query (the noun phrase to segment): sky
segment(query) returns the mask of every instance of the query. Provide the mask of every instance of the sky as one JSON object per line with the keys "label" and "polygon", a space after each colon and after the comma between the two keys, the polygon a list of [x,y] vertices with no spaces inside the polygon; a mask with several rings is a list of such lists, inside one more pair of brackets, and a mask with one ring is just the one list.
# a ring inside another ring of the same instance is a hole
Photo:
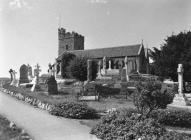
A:
{"label": "sky", "polygon": [[124,45],[139,44],[143,38],[144,46],[148,46],[148,48],[159,47],[163,44],[165,39],[172,34],[177,34],[182,31],[186,31],[191,30],[191,0],[0,0],[0,77],[9,77],[9,69],[11,68],[15,70],[19,73],[19,69],[22,64],[30,64],[33,68],[38,62],[42,70],[41,74],[47,72],[48,66],[49,63],[53,63],[58,54],[58,27],[63,27],[69,32],[74,31],[85,36],[85,49],[89,49],[111,47]]}

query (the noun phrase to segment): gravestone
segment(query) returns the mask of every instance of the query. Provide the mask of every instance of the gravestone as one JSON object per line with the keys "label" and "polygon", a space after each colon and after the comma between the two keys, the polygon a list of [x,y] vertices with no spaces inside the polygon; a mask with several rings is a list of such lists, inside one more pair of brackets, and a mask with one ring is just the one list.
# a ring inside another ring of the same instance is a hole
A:
{"label": "gravestone", "polygon": [[11,83],[13,79],[13,73],[12,75],[13,70],[11,68],[9,71],[11,79]]}
{"label": "gravestone", "polygon": [[87,60],[87,81],[92,81],[92,60]]}
{"label": "gravestone", "polygon": [[183,70],[184,72],[183,65],[182,64],[178,64],[177,72],[178,74],[178,92],[180,95],[183,94]]}
{"label": "gravestone", "polygon": [[107,73],[106,68],[106,57],[104,55],[103,60],[103,75],[105,75]]}
{"label": "gravestone", "polygon": [[126,75],[126,81],[129,81],[129,77],[128,68],[128,59],[126,55],[124,62],[125,62]]}
{"label": "gravestone", "polygon": [[34,70],[35,79],[34,83],[35,82],[32,87],[31,90],[32,92],[37,91],[41,90],[40,89],[39,80],[39,75],[41,71],[40,66],[38,64],[34,67],[36,67]]}
{"label": "gravestone", "polygon": [[20,68],[20,77],[19,82],[20,84],[25,83],[29,83],[28,74],[28,68],[24,63]]}
{"label": "gravestone", "polygon": [[111,70],[111,60],[109,60],[109,70]]}
{"label": "gravestone", "polygon": [[32,79],[33,77],[32,68],[28,63],[27,67],[28,65],[28,75],[29,79]]}
{"label": "gravestone", "polygon": [[51,75],[47,80],[46,84],[48,85],[48,91],[49,95],[54,95],[58,94],[58,90],[57,83],[54,76]]}
{"label": "gravestone", "polygon": [[184,93],[183,92],[183,70],[184,72],[183,65],[182,64],[178,64],[177,72],[178,74],[178,94],[175,94],[175,96],[173,100],[173,103],[170,105],[183,106],[187,105],[186,101],[186,97]]}
{"label": "gravestone", "polygon": [[101,73],[101,61],[99,61],[98,64],[98,76],[96,77],[100,78],[102,76]]}
{"label": "gravestone", "polygon": [[10,85],[14,86],[18,86],[18,82],[16,78],[16,73],[18,73],[14,70],[13,69],[12,76],[13,74],[13,79]]}

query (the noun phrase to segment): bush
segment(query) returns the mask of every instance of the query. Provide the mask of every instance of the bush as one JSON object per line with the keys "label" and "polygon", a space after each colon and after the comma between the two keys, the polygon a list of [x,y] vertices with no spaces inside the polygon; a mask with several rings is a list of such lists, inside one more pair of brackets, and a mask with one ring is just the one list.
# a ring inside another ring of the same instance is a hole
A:
{"label": "bush", "polygon": [[187,134],[181,134],[173,131],[171,132],[167,131],[159,122],[154,119],[150,118],[144,119],[138,119],[139,117],[135,109],[124,109],[119,111],[117,111],[107,115],[101,118],[100,122],[91,130],[91,134],[95,134],[98,138],[100,138],[104,140],[136,140],[140,138],[142,140],[187,140],[191,139],[191,136]]}
{"label": "bush", "polygon": [[[167,109],[159,109],[161,110],[156,110],[152,112],[151,111],[150,118],[157,120],[160,124],[174,127],[180,127],[191,128],[191,111],[187,110],[183,110]],[[127,117],[131,117],[133,115],[131,114],[136,114],[137,112],[137,110],[132,108],[128,108],[130,109],[122,109],[119,111],[119,115],[122,115]]]}
{"label": "bush", "polygon": [[[87,63],[88,57],[85,57],[80,56],[76,57],[72,60],[74,61],[71,61],[69,68],[70,72],[71,70],[71,75],[75,78],[80,81],[84,81],[87,80]],[[97,74],[97,63],[94,61],[92,61],[92,79],[94,80],[96,78]]]}
{"label": "bush", "polygon": [[128,137],[128,133],[133,124],[133,121],[129,118],[122,115],[118,115],[118,112],[113,112],[115,113],[112,113],[103,117],[102,118],[98,124],[92,129],[90,133],[93,134],[94,134],[99,138],[103,139],[104,140],[115,140],[119,138],[123,139],[127,137]]}
{"label": "bush", "polygon": [[137,139],[141,137],[151,137],[156,138],[161,136],[162,134],[163,136],[166,131],[165,128],[160,125],[156,120],[149,118],[147,119],[141,120],[136,122],[135,125],[134,124],[130,130],[130,131],[134,136]]}
{"label": "bush", "polygon": [[88,107],[87,104],[83,103],[67,102],[63,102],[65,103],[61,103],[56,105],[55,106],[50,113],[53,115],[60,116],[68,118],[79,119],[93,119],[98,118],[98,116],[96,110],[93,109]]}
{"label": "bush", "polygon": [[61,62],[61,74],[63,78],[68,78],[71,76],[67,73],[69,73],[68,68],[69,65],[72,59],[73,60],[75,57],[75,55],[71,53],[66,52],[62,55]]}
{"label": "bush", "polygon": [[191,111],[185,110],[175,110],[165,109],[167,110],[163,110],[153,111],[155,112],[151,113],[151,117],[156,119],[158,120],[160,124],[169,125],[167,126],[183,127],[191,128]]}
{"label": "bush", "polygon": [[158,137],[161,135],[162,135],[167,131],[162,127],[161,127],[159,123],[153,119],[138,120],[137,118],[138,118],[137,114],[131,115],[131,117],[127,117],[126,115],[130,115],[130,113],[126,114],[125,112],[117,111],[113,113],[102,117],[101,121],[91,130],[91,134],[95,134],[98,138],[100,138],[104,140],[131,140],[139,138],[144,136],[147,137],[147,136]]}
{"label": "bush", "polygon": [[139,113],[143,115],[141,116],[146,116],[148,117],[150,113],[154,110],[160,109],[164,109],[166,108],[168,104],[172,103],[174,97],[174,93],[173,92],[169,92],[166,90],[162,90],[162,86],[161,83],[155,82],[151,82],[147,81],[149,82],[138,82],[136,85],[137,90],[136,91],[134,94],[134,104],[136,107]]}
{"label": "bush", "polygon": [[171,131],[166,133],[162,136],[160,136],[159,140],[190,140],[191,138],[191,136],[188,134],[182,133],[178,133],[174,131]]}

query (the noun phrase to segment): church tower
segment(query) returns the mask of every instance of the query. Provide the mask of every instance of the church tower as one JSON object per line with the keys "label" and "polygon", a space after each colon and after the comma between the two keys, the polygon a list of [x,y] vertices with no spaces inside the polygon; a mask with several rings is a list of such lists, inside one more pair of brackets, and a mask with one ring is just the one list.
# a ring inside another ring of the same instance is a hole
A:
{"label": "church tower", "polygon": [[59,41],[58,46],[59,46],[58,51],[58,56],[62,54],[63,52],[67,51],[80,50],[84,50],[84,36],[81,35],[75,32],[65,32],[67,31],[63,28],[59,28],[58,31],[58,37]]}

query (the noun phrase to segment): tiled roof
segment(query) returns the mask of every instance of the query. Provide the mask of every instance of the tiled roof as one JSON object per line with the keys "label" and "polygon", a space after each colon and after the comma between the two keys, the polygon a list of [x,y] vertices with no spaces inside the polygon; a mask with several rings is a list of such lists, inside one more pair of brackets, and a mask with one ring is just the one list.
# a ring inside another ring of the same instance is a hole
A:
{"label": "tiled roof", "polygon": [[[87,56],[91,58],[103,58],[104,56],[109,57],[117,57],[134,56],[138,56],[139,54],[139,52],[142,46],[142,44],[135,44],[137,45],[132,45],[116,47],[106,48],[91,49],[87,50],[80,50],[68,51],[66,52],[72,53],[78,56],[80,55],[85,56]],[[61,59],[61,55],[62,56],[61,54],[57,59]]]}

